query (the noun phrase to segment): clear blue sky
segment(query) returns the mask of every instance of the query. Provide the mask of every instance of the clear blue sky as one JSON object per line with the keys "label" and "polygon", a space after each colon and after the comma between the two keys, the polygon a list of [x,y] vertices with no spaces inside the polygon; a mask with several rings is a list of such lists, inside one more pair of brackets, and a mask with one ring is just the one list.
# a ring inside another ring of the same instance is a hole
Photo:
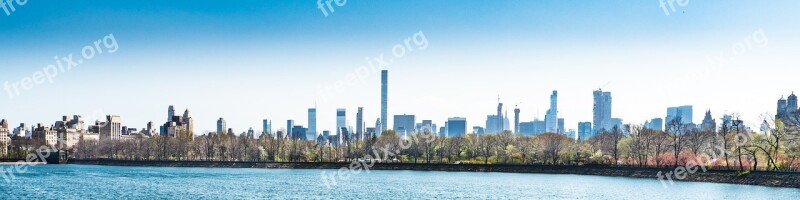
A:
{"label": "clear blue sky", "polygon": [[[421,31],[427,40],[427,48],[410,51],[387,67],[390,71],[390,114],[416,114],[418,120],[431,119],[441,126],[447,117],[467,117],[469,126],[484,126],[485,116],[494,112],[498,94],[506,105],[520,104],[523,122],[544,117],[551,90],[560,90],[559,114],[566,119],[568,129],[575,128],[579,121],[592,121],[592,90],[602,87],[613,95],[613,116],[623,118],[626,123],[641,123],[648,119],[666,115],[666,106],[695,105],[695,122],[701,120],[703,111],[710,108],[717,118],[726,112],[738,112],[753,125],[766,112],[774,113],[776,100],[800,87],[797,77],[800,40],[800,3],[788,0],[768,1],[691,1],[666,15],[657,0],[643,1],[612,0],[604,1],[407,0],[348,1],[326,17],[313,0],[261,1],[128,1],[73,1],[29,1],[8,15],[0,9],[0,84],[19,82],[55,62],[53,58],[80,53],[83,47],[112,33],[118,43],[118,51],[99,55],[53,78],[53,83],[46,82],[22,91],[12,99],[4,89],[0,101],[0,118],[8,119],[15,127],[19,122],[51,124],[62,115],[80,114],[92,122],[99,113],[120,115],[125,126],[141,128],[150,120],[160,124],[165,121],[167,106],[174,105],[181,111],[188,107],[195,118],[197,132],[214,129],[217,117],[226,117],[229,126],[240,132],[250,127],[260,130],[262,118],[273,119],[275,129],[285,126],[286,118],[307,126],[306,109],[318,104],[318,130],[333,129],[336,108],[347,108],[350,124],[355,125],[356,107],[364,106],[369,126],[380,116],[380,76],[376,73],[323,99],[317,90],[344,80],[366,62],[365,57],[373,58],[381,54],[391,55],[392,47]],[[727,63],[709,63],[708,58],[722,52],[731,59]],[[759,29],[768,40],[752,40]],[[731,49],[740,43],[748,43],[745,49]]]}

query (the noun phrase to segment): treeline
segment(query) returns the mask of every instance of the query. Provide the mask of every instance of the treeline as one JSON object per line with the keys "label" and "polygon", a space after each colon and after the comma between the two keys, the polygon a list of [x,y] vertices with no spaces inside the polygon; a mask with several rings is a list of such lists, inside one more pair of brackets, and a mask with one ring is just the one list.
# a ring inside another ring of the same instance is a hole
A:
{"label": "treeline", "polygon": [[515,135],[510,132],[478,135],[472,134],[455,137],[439,137],[430,133],[421,133],[403,137],[391,130],[374,137],[358,141],[347,141],[338,145],[321,144],[315,141],[285,139],[266,134],[259,138],[243,135],[208,133],[193,137],[191,133],[182,133],[175,137],[163,137],[141,138],[101,141],[82,141],[69,151],[69,157],[83,159],[104,158],[126,160],[225,161],[296,162],[347,162],[364,159],[381,162],[428,163],[516,164],[575,165],[595,164],[643,167],[672,167],[685,165],[689,162],[703,163],[710,168],[740,170],[797,171],[800,163],[796,160],[800,154],[799,130],[797,124],[777,120],[768,127],[767,134],[758,134],[747,132],[734,121],[723,121],[717,130],[702,131],[681,124],[677,119],[667,123],[665,131],[652,130],[636,125],[628,125],[601,132],[588,140],[578,141],[561,134],[548,133],[532,136]]}

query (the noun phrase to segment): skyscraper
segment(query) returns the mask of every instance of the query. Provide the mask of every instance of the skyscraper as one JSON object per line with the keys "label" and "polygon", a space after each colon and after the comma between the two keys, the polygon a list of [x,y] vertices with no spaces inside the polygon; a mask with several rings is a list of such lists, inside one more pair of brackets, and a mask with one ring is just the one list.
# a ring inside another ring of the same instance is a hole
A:
{"label": "skyscraper", "polygon": [[167,122],[171,122],[173,117],[174,115],[175,117],[175,110],[173,105],[170,105],[168,108],[168,118]]}
{"label": "skyscraper", "polygon": [[709,109],[707,111],[701,124],[701,129],[704,131],[716,131],[716,122],[713,118]]}
{"label": "skyscraper", "polygon": [[515,134],[519,134],[520,130],[520,124],[519,120],[520,110],[518,107],[514,109],[514,132]]}
{"label": "skyscraper", "polygon": [[310,136],[314,136],[311,138],[316,138],[317,133],[316,124],[317,126],[317,121],[316,108],[309,108],[308,111],[308,126],[306,135]]}
{"label": "skyscraper", "polygon": [[466,134],[467,126],[466,122],[466,118],[455,117],[453,118],[449,118],[446,124],[447,136],[448,137],[454,137],[464,135]]}
{"label": "skyscraper", "polygon": [[608,122],[611,118],[612,104],[612,98],[610,92],[604,92],[600,89],[593,91],[594,100],[593,113],[593,125],[594,127],[592,131],[594,135],[596,133],[602,129],[611,129],[608,126]]}
{"label": "skyscraper", "polygon": [[671,107],[667,108],[667,116],[665,119],[667,124],[668,124],[674,119],[680,116],[680,120],[682,124],[692,124],[693,122],[693,109],[691,105],[687,105],[685,106],[675,107]]}
{"label": "skyscraper", "polygon": [[394,117],[393,130],[397,132],[398,136],[407,136],[413,133],[415,128],[415,115],[407,115],[403,114],[405,115],[395,115]]}
{"label": "skyscraper", "polygon": [[358,107],[357,113],[356,126],[356,136],[358,140],[364,139],[364,130],[365,126],[363,118],[363,107]]}
{"label": "skyscraper", "polygon": [[664,126],[663,123],[663,119],[661,118],[654,118],[649,121],[645,123],[645,128],[649,128],[647,129],[662,131]]}
{"label": "skyscraper", "polygon": [[382,119],[378,118],[376,121],[375,128],[376,132],[376,136],[381,136],[379,135],[383,133],[382,132],[378,132],[376,131],[380,131],[382,128],[383,130]]}
{"label": "skyscraper", "polygon": [[[270,120],[266,119],[264,119],[262,123],[262,130],[264,134],[272,134],[272,124]],[[219,125],[218,128],[219,130]]]}
{"label": "skyscraper", "polygon": [[291,138],[294,133],[293,131],[294,125],[294,120],[290,120],[292,119],[288,120],[287,121],[286,132],[284,133],[285,135],[285,137],[287,137]]}
{"label": "skyscraper", "polygon": [[787,102],[787,106],[790,111],[790,112],[794,112],[794,111],[798,110],[798,103],[797,96],[792,92],[790,96],[788,97]]}
{"label": "skyscraper", "polygon": [[554,133],[559,133],[558,125],[557,108],[557,95],[558,97],[557,91],[554,90],[551,95],[550,98],[550,107],[547,112],[545,118],[546,127],[545,127],[547,132]]}
{"label": "skyscraper", "polygon": [[496,123],[498,123],[494,126],[497,128],[492,130],[494,130],[493,133],[499,133],[503,131],[503,125],[502,110],[503,104],[499,102],[499,97],[498,99],[498,103],[496,119],[497,120]]}
{"label": "skyscraper", "polygon": [[433,120],[422,120],[422,122],[420,127],[418,130],[419,132],[423,132],[436,133],[435,126],[432,121]]}
{"label": "skyscraper", "polygon": [[224,118],[219,118],[217,121],[217,133],[225,133],[225,132],[227,129],[226,124],[226,120],[225,122]]}
{"label": "skyscraper", "polygon": [[487,133],[498,133],[502,132],[502,124],[499,122],[502,122],[502,118],[501,118],[496,115],[488,115],[486,120],[485,131]]}
{"label": "skyscraper", "polygon": [[558,129],[557,133],[564,134],[566,133],[565,126],[565,122],[563,118],[558,118]]}
{"label": "skyscraper", "polygon": [[341,137],[341,130],[347,128],[346,119],[346,109],[342,108],[339,109],[338,108],[336,114],[337,118],[336,123],[337,127],[336,128],[337,132],[337,136]]}
{"label": "skyscraper", "polygon": [[593,136],[592,129],[592,123],[590,122],[579,122],[578,127],[578,140],[585,140],[590,138]]}
{"label": "skyscraper", "polygon": [[380,131],[382,132],[387,130],[386,129],[388,120],[388,110],[387,106],[388,102],[388,70],[382,70],[381,73],[382,76],[381,81],[381,124],[382,126]]}

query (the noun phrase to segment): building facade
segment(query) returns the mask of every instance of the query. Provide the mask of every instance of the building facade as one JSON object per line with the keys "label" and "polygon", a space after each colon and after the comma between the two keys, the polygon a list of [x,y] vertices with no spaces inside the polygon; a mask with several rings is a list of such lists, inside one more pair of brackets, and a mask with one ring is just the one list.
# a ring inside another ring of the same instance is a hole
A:
{"label": "building facade", "polygon": [[445,126],[446,126],[447,130],[447,136],[450,137],[462,136],[466,134],[467,132],[467,123],[466,118],[455,117],[453,118],[449,118]]}
{"label": "building facade", "polygon": [[600,89],[593,92],[594,99],[593,112],[593,128],[592,132],[596,133],[604,129],[609,129],[610,127],[608,125],[612,115],[612,98],[610,92],[604,92]]}
{"label": "building facade", "polygon": [[100,125],[99,130],[99,138],[101,141],[110,140],[117,140],[121,139],[122,134],[121,133],[121,119],[119,116],[111,115],[107,115],[106,117],[106,121],[105,123]]}
{"label": "building facade", "polygon": [[415,127],[416,121],[415,115],[407,115],[403,114],[405,115],[394,115],[393,130],[396,131],[399,136],[407,137],[416,132]]}
{"label": "building facade", "polygon": [[381,73],[381,125],[380,130],[381,132],[385,131],[388,126],[388,70],[382,70]]}

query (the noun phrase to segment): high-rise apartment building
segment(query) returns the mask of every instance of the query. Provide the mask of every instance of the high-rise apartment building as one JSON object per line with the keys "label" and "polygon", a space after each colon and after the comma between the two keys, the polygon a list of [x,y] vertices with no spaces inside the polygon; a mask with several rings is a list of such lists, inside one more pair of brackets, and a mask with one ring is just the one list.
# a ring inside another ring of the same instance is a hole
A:
{"label": "high-rise apartment building", "polygon": [[356,132],[355,130],[356,138],[357,140],[361,140],[364,139],[364,133],[365,125],[363,117],[363,107],[358,107],[357,111],[356,120]]}
{"label": "high-rise apartment building", "polygon": [[518,107],[514,109],[514,132],[515,134],[519,134],[520,132],[520,123],[519,119],[520,115],[520,110]]}
{"label": "high-rise apartment building", "polygon": [[381,126],[382,124],[380,132],[386,131],[388,120],[388,70],[382,70],[381,73]]}
{"label": "high-rise apartment building", "polygon": [[[263,119],[262,124],[262,134],[272,134],[272,124],[271,120],[265,119]],[[219,125],[218,128],[219,130]]]}
{"label": "high-rise apartment building", "polygon": [[307,133],[303,133],[309,136],[313,136],[312,139],[315,138],[316,138],[317,132],[317,109],[315,108],[309,108],[308,111],[308,124]]}
{"label": "high-rise apartment building", "polygon": [[99,136],[101,141],[108,140],[119,140],[121,137],[121,120],[119,116],[107,115],[106,117],[106,121],[104,125],[100,127],[100,132]]}

